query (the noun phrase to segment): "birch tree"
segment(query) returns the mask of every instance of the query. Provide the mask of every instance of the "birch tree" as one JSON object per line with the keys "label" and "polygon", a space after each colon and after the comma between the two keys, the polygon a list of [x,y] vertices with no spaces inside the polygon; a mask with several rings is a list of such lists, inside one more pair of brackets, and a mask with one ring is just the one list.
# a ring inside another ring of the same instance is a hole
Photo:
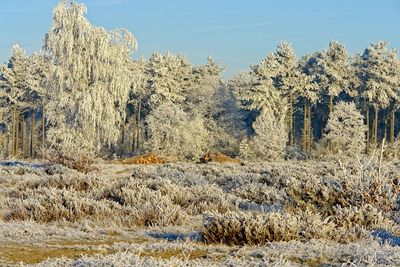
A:
{"label": "birch tree", "polygon": [[[79,138],[91,143],[97,150],[116,142],[120,134],[120,126],[125,122],[125,110],[131,83],[128,65],[131,60],[132,53],[136,50],[137,44],[136,40],[132,34],[124,29],[108,31],[103,28],[93,26],[86,18],[87,9],[84,5],[63,0],[55,8],[51,27],[45,38],[44,49],[51,61],[52,65],[47,81],[47,92],[50,99],[46,106],[50,127],[72,129],[68,134],[80,133]],[[54,136],[55,141],[58,136]]]}

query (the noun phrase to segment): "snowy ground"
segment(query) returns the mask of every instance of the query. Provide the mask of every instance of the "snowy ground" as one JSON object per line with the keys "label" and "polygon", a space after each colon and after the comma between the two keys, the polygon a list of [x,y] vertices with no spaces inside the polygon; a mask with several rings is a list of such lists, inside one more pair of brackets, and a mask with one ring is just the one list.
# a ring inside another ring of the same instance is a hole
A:
{"label": "snowy ground", "polygon": [[26,162],[0,163],[0,265],[9,266],[35,265],[46,266],[197,266],[274,266],[366,265],[370,264],[400,266],[400,216],[396,197],[399,189],[400,173],[400,163],[369,164],[361,162],[344,163],[300,162],[229,164],[193,164],[187,163],[144,166],[130,165],[99,164],[97,170],[85,175],[61,166]]}

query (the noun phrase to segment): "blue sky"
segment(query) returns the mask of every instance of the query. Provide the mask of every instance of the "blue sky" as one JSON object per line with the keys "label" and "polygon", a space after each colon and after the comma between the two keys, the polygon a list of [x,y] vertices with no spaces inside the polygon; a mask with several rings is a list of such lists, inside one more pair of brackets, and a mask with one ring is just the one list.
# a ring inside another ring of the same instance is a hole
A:
{"label": "blue sky", "polygon": [[[268,53],[274,50],[280,40],[286,40],[292,43],[298,56],[326,48],[330,40],[335,39],[343,43],[350,53],[360,52],[372,42],[388,40],[393,48],[400,49],[400,0],[234,0],[79,0],[88,6],[88,18],[93,24],[110,29],[124,27],[134,33],[139,43],[139,48],[135,57],[143,56],[148,57],[153,51],[181,53],[186,56],[195,64],[205,63],[207,57],[210,53],[218,62],[225,66],[225,77],[229,78],[238,71],[248,69],[249,65],[258,63]],[[9,57],[12,45],[17,42],[30,53],[41,48],[43,37],[51,24],[52,10],[59,0],[0,0],[0,63],[5,62]]]}

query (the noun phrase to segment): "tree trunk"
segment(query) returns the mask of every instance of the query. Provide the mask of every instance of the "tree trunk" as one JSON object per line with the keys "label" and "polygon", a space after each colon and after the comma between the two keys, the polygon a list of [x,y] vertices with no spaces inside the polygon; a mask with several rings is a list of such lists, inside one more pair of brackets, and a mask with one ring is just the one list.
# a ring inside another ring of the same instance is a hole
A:
{"label": "tree trunk", "polygon": [[378,107],[375,107],[374,124],[374,144],[377,145],[378,141]]}
{"label": "tree trunk", "polygon": [[311,150],[312,140],[313,139],[312,135],[311,118],[311,106],[308,106],[308,148],[307,148],[309,152]]}
{"label": "tree trunk", "polygon": [[140,140],[140,131],[141,115],[141,99],[139,99],[138,106],[138,112],[137,117],[138,117],[137,134],[137,148],[139,152],[141,147]]}
{"label": "tree trunk", "polygon": [[44,159],[45,155],[45,114],[44,101],[42,98],[42,159]]}
{"label": "tree trunk", "polygon": [[125,125],[123,121],[123,124],[121,126],[121,137],[120,152],[120,156],[122,156],[124,152],[125,135]]}
{"label": "tree trunk", "polygon": [[[5,142],[3,142],[4,138],[2,133],[0,133],[0,151],[4,151],[4,155],[5,154],[7,150],[6,151]],[[1,157],[1,153],[0,155]]]}
{"label": "tree trunk", "polygon": [[394,143],[395,135],[395,131],[394,127],[395,121],[395,112],[396,111],[392,110],[390,116],[390,143]]}
{"label": "tree trunk", "polygon": [[33,158],[34,156],[34,136],[35,120],[35,112],[33,109],[31,117],[31,122],[30,139],[30,158]]}
{"label": "tree trunk", "polygon": [[330,98],[329,103],[329,110],[330,114],[329,112],[330,115],[333,111],[333,96],[330,95],[329,98]]}
{"label": "tree trunk", "polygon": [[22,114],[21,128],[22,134],[21,146],[22,158],[25,158],[25,154],[26,146],[25,148],[26,136],[26,131],[25,118],[25,114]]}
{"label": "tree trunk", "polygon": [[17,125],[17,121],[16,108],[14,105],[13,116],[13,123],[12,140],[12,156],[16,157],[16,143],[17,137],[16,139]]}
{"label": "tree trunk", "polygon": [[19,156],[19,115],[17,111],[16,116],[16,124],[15,141],[15,155],[17,159]]}
{"label": "tree trunk", "polygon": [[136,118],[136,113],[134,109],[133,120],[133,126],[132,143],[132,152],[135,152],[136,150],[136,133],[137,135],[136,130],[137,126],[136,123],[137,125]]}
{"label": "tree trunk", "polygon": [[304,103],[303,116],[303,135],[302,150],[305,151],[306,151],[307,147],[307,112],[306,103]]}
{"label": "tree trunk", "polygon": [[385,127],[384,125],[385,128],[383,130],[383,139],[386,140],[387,140],[387,130],[388,122],[387,124],[388,118],[385,118]]}
{"label": "tree trunk", "polygon": [[383,139],[386,140],[387,140],[387,135],[388,121],[387,117],[385,115],[384,128]]}
{"label": "tree trunk", "polygon": [[366,135],[367,133],[366,140],[367,140],[367,144],[369,144],[370,140],[370,127],[369,112],[369,107],[367,103],[366,110],[366,119],[367,131]]}
{"label": "tree trunk", "polygon": [[290,111],[289,117],[290,115],[290,119],[289,121],[290,123],[289,128],[290,126],[289,133],[289,142],[290,146],[293,146],[294,144],[294,120],[293,103],[293,93],[290,93]]}

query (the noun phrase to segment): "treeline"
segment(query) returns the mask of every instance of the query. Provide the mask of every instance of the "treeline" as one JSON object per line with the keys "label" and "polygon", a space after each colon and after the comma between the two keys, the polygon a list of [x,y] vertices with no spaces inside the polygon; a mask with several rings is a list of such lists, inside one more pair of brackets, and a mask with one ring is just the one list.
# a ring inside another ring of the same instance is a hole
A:
{"label": "treeline", "polygon": [[400,101],[400,63],[396,49],[390,49],[387,42],[372,43],[363,53],[350,56],[342,44],[332,40],[327,49],[298,58],[290,44],[283,42],[257,65],[251,66],[249,71],[240,73],[226,83],[222,78],[223,68],[210,57],[205,65],[194,66],[182,55],[154,53],[149,59],[131,60],[137,44],[133,35],[125,30],[108,31],[91,25],[85,16],[86,6],[62,0],[54,10],[53,22],[45,38],[42,51],[29,56],[18,46],[14,46],[9,62],[2,67],[0,77],[0,157],[40,157],[85,160],[98,156],[116,157],[151,152],[176,160],[195,160],[208,151],[252,159],[271,159],[312,155],[316,152],[331,154],[347,151],[367,152],[385,139],[394,145],[399,131],[399,119],[397,113]]}

